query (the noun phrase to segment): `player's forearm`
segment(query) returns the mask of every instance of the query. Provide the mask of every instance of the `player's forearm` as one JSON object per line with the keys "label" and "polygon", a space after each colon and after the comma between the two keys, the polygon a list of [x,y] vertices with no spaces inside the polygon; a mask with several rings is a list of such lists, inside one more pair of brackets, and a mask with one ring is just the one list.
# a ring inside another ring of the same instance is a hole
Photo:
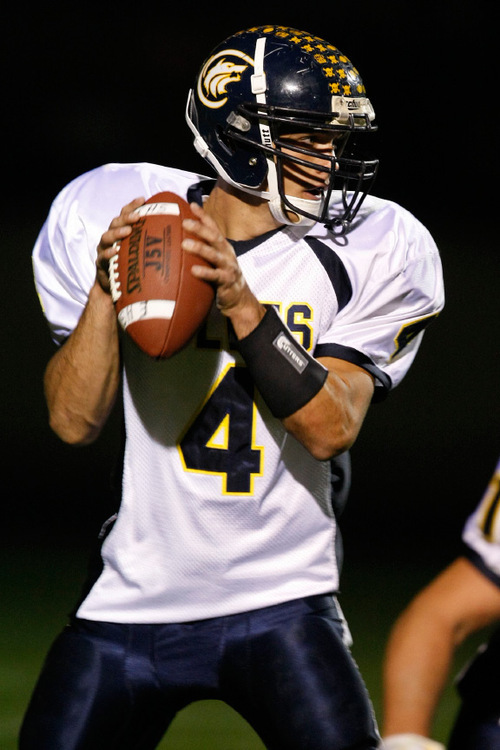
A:
{"label": "player's forearm", "polygon": [[350,448],[357,436],[373,394],[373,378],[366,371],[347,362],[325,357],[322,362],[315,359],[297,342],[274,309],[270,309],[259,317],[254,314],[254,306],[249,306],[253,318],[248,315],[246,319],[251,321],[242,337],[242,327],[233,326],[239,340],[238,347],[252,375],[254,382],[274,416],[280,418],[288,431],[318,460],[328,460]]}
{"label": "player's forearm", "polygon": [[384,667],[384,711],[383,736],[404,733],[413,733],[427,737],[431,735],[434,716],[442,691],[448,677],[455,646],[453,629],[447,626],[430,612],[426,612],[414,605],[401,616],[394,627],[389,640]]}
{"label": "player's forearm", "polygon": [[[343,377],[337,372],[330,371],[322,388],[305,406],[284,420],[285,427],[318,460],[327,460],[348,450],[354,443],[358,435],[372,397],[373,387],[371,377],[366,372],[350,368],[349,379]],[[336,366],[342,368],[342,363],[336,363]],[[328,360],[322,360],[325,365]]]}
{"label": "player's forearm", "polygon": [[56,353],[49,362],[45,374],[44,383],[51,427],[63,441],[76,445],[85,445],[96,439],[108,417],[115,400],[120,377],[119,350],[116,315],[110,297],[96,284],[91,290],[88,303],[76,328],[67,341]]}

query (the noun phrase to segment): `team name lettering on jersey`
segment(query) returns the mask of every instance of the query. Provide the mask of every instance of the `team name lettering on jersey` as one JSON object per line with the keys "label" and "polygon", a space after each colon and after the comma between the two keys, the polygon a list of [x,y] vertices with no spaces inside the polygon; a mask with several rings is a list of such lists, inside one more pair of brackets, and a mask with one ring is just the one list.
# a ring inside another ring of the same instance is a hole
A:
{"label": "team name lettering on jersey", "polygon": [[[311,350],[313,343],[313,330],[312,326],[313,312],[311,307],[305,303],[292,303],[285,311],[283,317],[289,330],[307,351]],[[225,328],[222,334],[218,331],[213,330],[210,319],[204,322],[198,331],[196,339],[196,347],[203,349],[220,350],[225,349],[229,351],[237,350],[236,338],[229,320],[224,317]],[[281,315],[282,303],[261,302],[266,308],[274,306]]]}

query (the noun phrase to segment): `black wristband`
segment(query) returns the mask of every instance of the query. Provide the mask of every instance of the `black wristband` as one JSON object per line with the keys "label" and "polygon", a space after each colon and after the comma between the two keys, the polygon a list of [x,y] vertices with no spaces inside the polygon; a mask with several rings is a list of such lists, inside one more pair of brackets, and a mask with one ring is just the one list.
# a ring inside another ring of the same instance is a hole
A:
{"label": "black wristband", "polygon": [[303,348],[294,338],[272,306],[267,311],[257,327],[246,337],[238,341],[238,347],[257,387],[266,403],[275,417],[284,418],[291,415],[311,400],[321,389],[329,372]]}

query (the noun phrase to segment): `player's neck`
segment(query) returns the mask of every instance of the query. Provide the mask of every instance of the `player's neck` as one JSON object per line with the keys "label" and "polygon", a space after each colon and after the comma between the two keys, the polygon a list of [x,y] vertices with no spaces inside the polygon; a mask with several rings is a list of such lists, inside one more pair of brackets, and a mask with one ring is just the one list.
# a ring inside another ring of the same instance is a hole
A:
{"label": "player's neck", "polygon": [[218,225],[225,237],[234,240],[249,240],[276,229],[279,225],[270,213],[267,201],[238,190],[219,179],[205,203],[204,207],[208,214],[217,221]]}

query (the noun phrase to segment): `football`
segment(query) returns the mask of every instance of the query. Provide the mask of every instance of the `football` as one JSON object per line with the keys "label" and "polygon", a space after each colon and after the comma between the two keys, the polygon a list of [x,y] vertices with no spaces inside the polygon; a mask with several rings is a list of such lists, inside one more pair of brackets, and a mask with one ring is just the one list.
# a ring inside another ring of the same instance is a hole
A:
{"label": "football", "polygon": [[141,216],[133,226],[131,234],[119,243],[117,252],[110,261],[109,272],[111,293],[119,323],[140,349],[151,357],[161,359],[169,358],[186,346],[208,314],[214,298],[214,287],[207,282],[192,275],[191,266],[206,264],[204,260],[183,251],[181,244],[183,239],[191,235],[183,229],[182,222],[185,218],[194,218],[188,202],[172,192],[162,192],[151,197],[136,212]]}

